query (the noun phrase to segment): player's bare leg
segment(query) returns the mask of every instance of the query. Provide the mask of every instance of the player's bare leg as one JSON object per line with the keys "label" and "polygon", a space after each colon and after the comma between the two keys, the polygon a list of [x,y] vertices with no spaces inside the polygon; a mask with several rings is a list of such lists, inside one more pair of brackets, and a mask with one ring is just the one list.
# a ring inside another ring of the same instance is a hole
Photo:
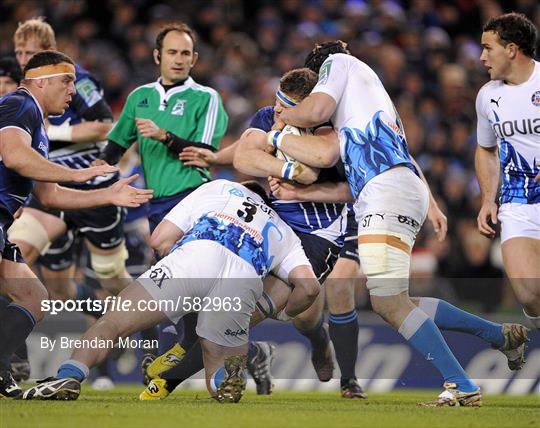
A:
{"label": "player's bare leg", "polygon": [[[323,324],[323,311],[325,299],[325,293],[320,293],[315,301],[306,311],[295,317],[293,322],[295,326],[303,335],[309,339],[312,345],[312,351],[311,360],[316,373],[320,381],[327,382],[331,379],[333,375],[334,365],[333,361],[329,335],[327,326]],[[319,344],[318,348],[314,347],[314,343]]]}
{"label": "player's bare leg", "polygon": [[22,253],[25,261],[29,266],[33,265],[41,253],[46,250],[48,245],[66,232],[67,226],[65,222],[58,217],[33,208],[25,207],[21,216],[16,220],[9,231],[10,240],[18,246]]}
{"label": "player's bare leg", "polygon": [[103,361],[112,349],[119,337],[127,337],[131,334],[154,325],[167,319],[166,315],[160,311],[141,310],[147,307],[148,302],[153,300],[151,296],[139,282],[135,281],[123,290],[119,295],[117,301],[131,302],[129,307],[113,307],[91,327],[87,331],[81,338],[83,344],[93,344],[92,339],[102,345],[76,348],[71,355],[71,359],[63,363],[59,368],[55,379],[47,381],[26,391],[23,398],[31,399],[72,400],[78,398],[80,391],[80,382],[88,376],[89,369]]}
{"label": "player's bare leg", "polygon": [[502,245],[503,260],[506,272],[517,299],[523,307],[525,313],[533,325],[540,330],[540,262],[540,240],[526,237],[516,237],[504,241]]}

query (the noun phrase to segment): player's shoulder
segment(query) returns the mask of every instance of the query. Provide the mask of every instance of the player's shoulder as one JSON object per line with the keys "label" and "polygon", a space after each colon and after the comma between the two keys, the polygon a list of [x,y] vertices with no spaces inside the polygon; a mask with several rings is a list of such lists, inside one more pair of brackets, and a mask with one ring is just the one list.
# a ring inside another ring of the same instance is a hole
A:
{"label": "player's shoulder", "polygon": [[476,104],[477,108],[481,108],[485,105],[487,99],[488,101],[495,94],[497,90],[501,88],[503,84],[501,80],[490,80],[481,87],[477,94],[476,100]]}
{"label": "player's shoulder", "polygon": [[252,117],[249,124],[249,128],[260,129],[265,132],[269,132],[274,123],[274,106],[266,106],[259,109]]}
{"label": "player's shoulder", "polygon": [[484,97],[490,94],[494,91],[503,87],[503,82],[500,80],[490,80],[483,85],[478,92],[477,98],[478,97]]}
{"label": "player's shoulder", "polygon": [[39,108],[33,98],[26,91],[19,88],[15,91],[7,94],[0,98],[0,104],[2,107],[2,115],[7,114],[7,112],[13,111],[17,113],[17,116],[28,114],[28,112],[39,113]]}

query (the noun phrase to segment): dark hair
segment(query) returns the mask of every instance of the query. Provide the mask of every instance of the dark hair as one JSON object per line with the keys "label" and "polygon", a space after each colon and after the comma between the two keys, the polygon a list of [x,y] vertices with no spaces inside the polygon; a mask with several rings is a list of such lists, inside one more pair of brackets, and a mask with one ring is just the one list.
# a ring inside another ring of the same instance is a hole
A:
{"label": "dark hair", "polygon": [[294,98],[299,102],[309,95],[316,84],[318,77],[316,73],[308,68],[300,68],[298,69],[294,69],[284,74],[280,80],[279,88],[284,93]]}
{"label": "dark hair", "polygon": [[27,71],[35,68],[47,65],[54,65],[62,63],[67,63],[75,65],[72,59],[66,55],[60,52],[56,51],[47,50],[45,51],[41,51],[33,55],[25,66],[23,71],[23,75],[26,75]]}
{"label": "dark hair", "polygon": [[247,188],[261,197],[266,205],[270,206],[271,202],[266,191],[262,185],[256,181],[252,180],[248,181],[246,181],[239,183],[241,184],[245,187]]}
{"label": "dark hair", "polygon": [[162,27],[156,38],[155,47],[160,54],[163,46],[163,41],[165,37],[169,32],[174,31],[186,33],[192,40],[194,48],[196,43],[196,37],[194,31],[185,23],[178,22],[174,23],[168,24]]}
{"label": "dark hair", "polygon": [[490,19],[483,28],[483,32],[491,31],[496,33],[502,41],[503,47],[509,43],[513,43],[517,45],[524,55],[533,58],[535,54],[536,48],[537,31],[535,26],[524,14],[512,12]]}
{"label": "dark hair", "polygon": [[0,76],[10,77],[12,79],[18,84],[22,81],[22,73],[20,67],[18,63],[15,58],[9,57],[4,57],[0,59]]}
{"label": "dark hair", "polygon": [[303,65],[318,74],[320,68],[329,55],[339,53],[351,54],[347,47],[347,43],[340,40],[334,40],[336,41],[326,42],[321,44],[317,44],[315,47],[307,56]]}

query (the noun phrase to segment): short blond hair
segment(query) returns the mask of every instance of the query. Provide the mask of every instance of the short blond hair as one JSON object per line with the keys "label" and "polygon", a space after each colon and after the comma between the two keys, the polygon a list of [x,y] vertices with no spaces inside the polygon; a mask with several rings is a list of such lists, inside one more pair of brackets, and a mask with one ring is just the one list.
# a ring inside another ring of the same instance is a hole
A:
{"label": "short blond hair", "polygon": [[40,46],[43,50],[52,49],[56,49],[56,43],[54,29],[45,21],[45,17],[39,17],[33,18],[19,24],[14,36],[14,43],[25,42],[34,36],[40,44]]}

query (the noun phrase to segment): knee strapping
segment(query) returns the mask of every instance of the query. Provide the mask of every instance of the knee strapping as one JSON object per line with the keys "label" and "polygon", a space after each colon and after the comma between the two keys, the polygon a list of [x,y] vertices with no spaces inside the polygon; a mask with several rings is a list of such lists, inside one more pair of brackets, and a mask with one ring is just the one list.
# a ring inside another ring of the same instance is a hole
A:
{"label": "knee strapping", "polygon": [[400,235],[384,232],[365,234],[359,236],[359,255],[362,269],[367,277],[367,287],[371,295],[380,296],[388,296],[397,295],[408,289],[409,282],[410,260],[410,251],[411,245],[406,238]]}
{"label": "knee strapping", "polygon": [[14,242],[17,241],[23,241],[28,243],[32,246],[37,249],[40,254],[44,254],[51,245],[47,231],[41,223],[34,217],[23,210],[21,215],[13,224],[8,231],[9,239]]}

